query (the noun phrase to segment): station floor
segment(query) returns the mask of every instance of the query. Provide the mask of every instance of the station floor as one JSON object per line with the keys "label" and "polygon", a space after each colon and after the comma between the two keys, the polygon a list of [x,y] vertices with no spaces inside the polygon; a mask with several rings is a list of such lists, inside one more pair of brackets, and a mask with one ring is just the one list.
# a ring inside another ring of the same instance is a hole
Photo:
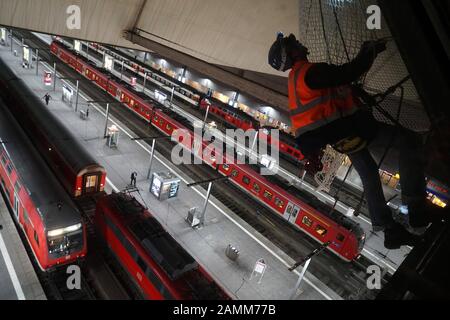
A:
{"label": "station floor", "polygon": [[[348,216],[356,222],[359,223],[366,233],[366,242],[362,253],[365,257],[384,268],[388,273],[393,274],[401,264],[412,249],[404,247],[398,250],[389,250],[384,248],[384,237],[383,233],[372,233],[372,225],[369,219],[361,215],[355,217],[352,213],[353,208],[341,202],[338,202],[335,209]],[[325,192],[317,191],[315,187],[306,182],[302,182],[299,187],[312,194],[325,203],[329,205],[334,205],[335,199]],[[172,105],[173,110],[188,119],[194,126],[202,126],[202,120],[195,117],[184,110],[174,102]],[[353,169],[352,175],[350,174],[346,182],[357,189],[362,190],[362,183],[359,177]],[[298,177],[285,169],[280,168],[278,175],[288,181],[295,181],[292,179],[298,179]],[[392,198],[396,193],[396,191],[386,187],[383,187],[386,199]],[[151,77],[149,81],[158,86],[166,86]],[[343,179],[346,173],[343,166],[337,175]],[[41,39],[49,43],[52,42],[48,36],[42,35]],[[147,94],[154,98],[154,92],[151,90],[146,90]],[[91,54],[89,58],[101,64],[101,61],[98,60]],[[126,56],[133,56],[124,49],[121,52]],[[122,75],[124,80],[130,82],[131,80],[126,75]],[[121,76],[119,71],[113,70],[112,72],[117,76]],[[137,83],[138,90],[143,90],[143,86]],[[137,59],[144,60],[142,53]],[[82,53],[86,56],[85,52]]]}
{"label": "station floor", "polygon": [[3,198],[0,195],[0,225],[2,227],[0,231],[0,300],[46,300],[46,297],[34,270],[30,260],[20,238],[15,225]]}
{"label": "station floor", "polygon": [[[189,208],[202,206],[205,198],[205,191],[196,187],[187,189],[186,183],[193,182],[167,160],[157,153],[153,165],[153,172],[172,172],[181,177],[182,183],[178,198],[161,202],[148,192],[149,182],[146,178],[149,161],[150,147],[140,142],[131,140],[132,135],[126,127],[112,117],[110,124],[115,124],[121,129],[118,149],[111,149],[106,146],[103,136],[105,124],[105,114],[99,109],[91,109],[89,120],[82,120],[71,107],[61,101],[62,92],[61,81],[57,82],[56,92],[44,87],[43,72],[51,68],[47,65],[40,67],[40,73],[37,77],[34,69],[23,69],[20,58],[12,55],[9,48],[0,46],[0,56],[34,92],[40,99],[47,91],[54,97],[48,108],[54,113],[105,168],[108,172],[107,191],[122,190],[128,186],[131,172],[136,171],[138,175],[138,186],[142,198],[136,195],[168,230],[197,261],[206,268],[212,276],[234,299],[245,300],[280,300],[295,299],[302,300],[341,299],[337,294],[328,288],[318,279],[308,272],[298,292],[293,295],[293,291],[301,270],[291,273],[288,269],[294,261],[218,201],[212,197],[208,207],[205,227],[194,231],[185,221]],[[238,260],[234,263],[225,256],[225,250],[230,243],[241,251]],[[258,259],[264,259],[267,267],[263,277],[251,276]],[[81,92],[79,101],[82,105],[91,98]]]}

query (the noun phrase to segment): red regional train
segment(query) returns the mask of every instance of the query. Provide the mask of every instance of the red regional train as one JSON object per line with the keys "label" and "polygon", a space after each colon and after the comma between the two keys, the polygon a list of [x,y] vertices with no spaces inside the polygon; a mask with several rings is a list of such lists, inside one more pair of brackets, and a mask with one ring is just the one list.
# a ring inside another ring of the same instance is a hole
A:
{"label": "red regional train", "polygon": [[[364,245],[365,239],[365,233],[357,223],[335,211],[331,212],[324,211],[320,212],[263,177],[250,167],[245,165],[223,164],[216,166],[217,159],[224,155],[215,155],[209,142],[195,137],[190,123],[184,118],[156,102],[152,103],[148,102],[148,97],[139,92],[134,91],[131,87],[113,75],[92,65],[84,59],[60,43],[52,42],[51,51],[62,60],[80,72],[141,117],[145,119],[165,135],[172,135],[178,128],[188,133],[188,137],[181,135],[177,142],[190,152],[195,149],[196,156],[201,158],[207,164],[217,169],[224,175],[230,176],[232,182],[247,193],[281,216],[290,223],[307,234],[313,239],[320,243],[330,242],[328,249],[346,261],[351,261],[358,257]],[[199,139],[201,145],[195,145]]]}
{"label": "red regional train", "polygon": [[85,226],[79,212],[73,205],[72,201],[58,182],[10,113],[4,102],[0,99],[0,178],[1,184],[0,188],[12,210],[14,218],[21,228],[39,266],[44,271],[50,271],[60,265],[69,264],[84,257],[87,251]]}
{"label": "red regional train", "polygon": [[96,227],[110,251],[126,272],[144,298],[152,300],[226,300],[230,299],[223,289],[218,285],[214,281],[208,274],[178,243],[163,227],[150,212],[143,207],[135,198],[123,193],[115,193],[100,198],[97,204],[95,219]]}
{"label": "red regional train", "polygon": [[11,111],[17,120],[26,131],[33,143],[55,173],[69,194],[75,198],[82,196],[96,194],[104,191],[106,172],[104,168],[100,166],[77,140],[40,100],[11,70],[4,62],[0,61],[0,95],[8,105]]}
{"label": "red regional train", "polygon": [[[182,98],[188,104],[205,112],[209,104],[209,111],[211,116],[216,120],[227,123],[230,128],[239,128],[244,130],[253,129],[257,130],[260,126],[258,121],[242,111],[211,97],[204,97],[205,95],[195,89],[190,87],[184,83],[175,79],[166,80],[167,75],[157,69],[152,69],[151,73],[147,73],[147,77],[150,77],[166,86],[172,87],[176,84],[175,90]],[[287,160],[296,164],[305,160],[304,156],[297,145],[293,136],[280,130],[279,141],[274,141],[273,144],[279,146],[280,155]],[[145,76],[145,70],[136,64],[126,60],[125,63],[134,72],[141,74],[141,76]],[[259,138],[266,142],[270,145],[272,138],[268,131],[272,128],[259,132]],[[122,56],[114,52],[108,50],[108,54],[118,59],[123,60]],[[96,50],[103,53],[107,50],[101,46],[97,46]],[[171,95],[170,90],[163,87],[160,89]]]}

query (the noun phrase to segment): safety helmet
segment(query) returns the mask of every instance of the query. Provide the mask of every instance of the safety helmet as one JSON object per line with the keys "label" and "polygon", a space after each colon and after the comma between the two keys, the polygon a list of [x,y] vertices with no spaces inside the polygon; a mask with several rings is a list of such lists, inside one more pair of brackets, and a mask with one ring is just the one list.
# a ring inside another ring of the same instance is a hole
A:
{"label": "safety helmet", "polygon": [[287,52],[287,47],[283,32],[278,32],[276,40],[271,47],[269,51],[268,60],[269,64],[275,69],[279,71],[286,71],[292,67],[292,61]]}
{"label": "safety helmet", "polygon": [[276,41],[274,42],[269,51],[268,57],[268,61],[271,66],[275,69],[283,72],[292,68],[294,63],[293,52],[301,52],[305,54],[305,57],[308,53],[308,50],[301,43],[297,41],[296,37],[292,33],[286,38],[282,32],[278,32]]}

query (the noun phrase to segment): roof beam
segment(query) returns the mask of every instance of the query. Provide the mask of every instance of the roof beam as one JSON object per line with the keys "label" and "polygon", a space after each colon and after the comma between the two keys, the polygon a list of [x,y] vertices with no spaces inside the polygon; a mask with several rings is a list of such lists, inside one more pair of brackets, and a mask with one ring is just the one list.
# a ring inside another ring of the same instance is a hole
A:
{"label": "roof beam", "polygon": [[142,36],[140,29],[134,31],[124,30],[124,38],[133,43],[155,52],[169,59],[180,63],[217,81],[230,86],[235,89],[250,95],[262,101],[275,108],[285,111],[289,110],[288,103],[288,97],[280,93],[234,74],[221,68],[161,44],[148,38]]}

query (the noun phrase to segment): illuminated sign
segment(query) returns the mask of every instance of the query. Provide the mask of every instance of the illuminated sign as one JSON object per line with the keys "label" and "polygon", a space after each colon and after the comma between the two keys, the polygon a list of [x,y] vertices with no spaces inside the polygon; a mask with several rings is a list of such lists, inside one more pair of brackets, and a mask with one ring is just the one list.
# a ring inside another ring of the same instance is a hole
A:
{"label": "illuminated sign", "polygon": [[441,184],[435,181],[431,180],[429,180],[427,184],[427,190],[432,193],[435,194],[439,195],[448,199],[449,198],[448,189],[448,188]]}
{"label": "illuminated sign", "polygon": [[161,200],[165,200],[176,197],[178,194],[179,189],[181,180],[171,174],[163,173],[153,173],[152,181],[150,187],[150,191],[157,199]]}
{"label": "illuminated sign", "polygon": [[45,71],[44,76],[44,84],[47,86],[51,86],[52,84],[52,73],[47,71]]}
{"label": "illuminated sign", "polygon": [[0,37],[1,41],[5,43],[6,41],[6,30],[5,28],[1,28],[0,31]]}
{"label": "illuminated sign", "polygon": [[160,92],[161,91],[155,90],[155,94],[154,92],[155,98],[156,100],[162,103],[167,100],[167,95]]}
{"label": "illuminated sign", "polygon": [[30,60],[30,50],[28,46],[24,46],[23,49],[23,57],[24,61],[26,61],[29,65],[31,61]]}
{"label": "illuminated sign", "polygon": [[78,40],[74,40],[74,49],[76,52],[80,52],[81,50],[81,42]]}
{"label": "illuminated sign", "polygon": [[110,71],[114,70],[113,69],[114,63],[114,58],[106,54],[105,53],[104,68]]}

